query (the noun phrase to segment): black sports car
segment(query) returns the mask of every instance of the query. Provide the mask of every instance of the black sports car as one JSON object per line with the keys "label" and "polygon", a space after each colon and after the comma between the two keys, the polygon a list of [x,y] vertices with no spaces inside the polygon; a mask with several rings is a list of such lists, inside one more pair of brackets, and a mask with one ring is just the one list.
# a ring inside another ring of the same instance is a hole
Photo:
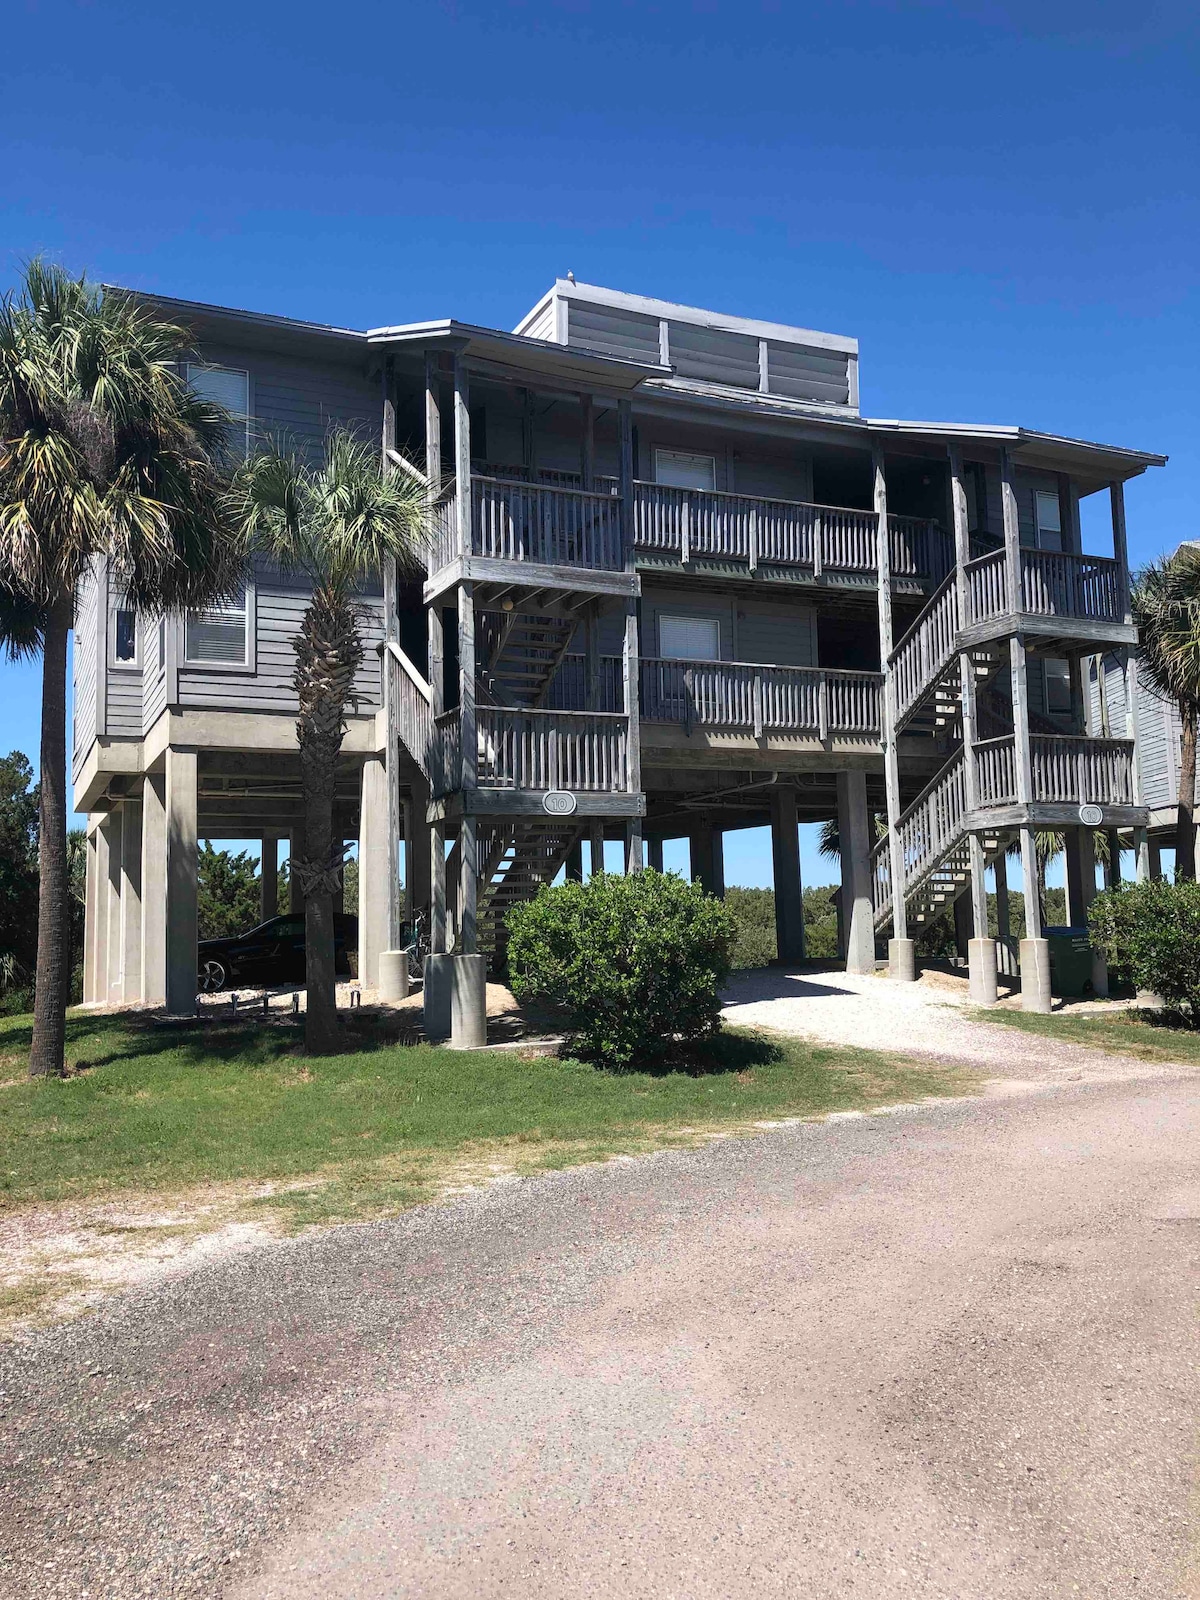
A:
{"label": "black sports car", "polygon": [[[302,913],[277,916],[242,935],[201,941],[198,947],[198,990],[202,993],[220,992],[234,981],[256,986],[304,982],[305,975],[305,919]],[[334,916],[335,939],[335,972],[340,977],[352,976],[351,952],[357,953],[358,935],[357,916],[338,913]]]}

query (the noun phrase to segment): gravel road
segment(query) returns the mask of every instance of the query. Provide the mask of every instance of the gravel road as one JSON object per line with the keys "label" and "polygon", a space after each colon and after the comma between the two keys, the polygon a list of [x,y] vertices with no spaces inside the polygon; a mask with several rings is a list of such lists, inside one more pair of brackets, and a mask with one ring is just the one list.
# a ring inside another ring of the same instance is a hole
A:
{"label": "gravel road", "polygon": [[810,1597],[1181,1597],[1199,1592],[1193,1562],[1200,1166],[1196,1080],[1162,1073],[1130,1082],[1127,1063],[1038,1091],[776,1129],[754,1137],[505,1185],[379,1224],[277,1244],[117,1298],[92,1317],[12,1346],[1,1359],[0,1595],[18,1597],[226,1596],[239,1600],[415,1596]]}

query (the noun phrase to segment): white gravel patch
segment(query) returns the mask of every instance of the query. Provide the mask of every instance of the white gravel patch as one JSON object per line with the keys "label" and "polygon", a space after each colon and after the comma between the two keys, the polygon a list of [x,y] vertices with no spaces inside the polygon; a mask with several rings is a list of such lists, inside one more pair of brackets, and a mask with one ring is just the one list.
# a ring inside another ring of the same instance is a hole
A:
{"label": "white gravel patch", "polygon": [[1194,1066],[1148,1063],[1021,1031],[1005,1025],[982,1023],[968,1013],[969,999],[960,987],[939,980],[902,983],[886,977],[764,968],[737,974],[727,989],[723,1013],[727,1021],[841,1045],[890,1052],[932,1061],[948,1061],[995,1072],[997,1086],[1019,1079],[1046,1081],[1091,1081],[1163,1076],[1172,1078]]}

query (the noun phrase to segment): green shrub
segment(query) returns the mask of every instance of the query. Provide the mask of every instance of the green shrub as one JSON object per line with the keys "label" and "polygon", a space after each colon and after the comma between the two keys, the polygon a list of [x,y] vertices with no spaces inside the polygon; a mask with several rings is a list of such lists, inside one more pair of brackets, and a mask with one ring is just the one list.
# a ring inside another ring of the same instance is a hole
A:
{"label": "green shrub", "polygon": [[726,889],[724,903],[733,923],[735,933],[731,962],[734,969],[754,968],[768,965],[776,958],[777,948],[774,914],[774,894],[771,889],[730,886]]}
{"label": "green shrub", "polygon": [[586,885],[572,882],[541,889],[533,900],[513,909],[507,918],[509,979],[517,999],[551,1004],[565,1013],[574,1048],[584,1058],[617,1070],[659,1064],[719,1029],[719,990],[728,976],[735,932],[725,906],[678,876],[649,870],[629,876],[595,875]]}
{"label": "green shrub", "polygon": [[1150,881],[1103,891],[1091,904],[1089,917],[1094,945],[1103,952],[1111,970],[1124,976],[1138,988],[1153,991],[1169,1010],[1180,1013],[1192,1027],[1200,1026],[1200,883]]}

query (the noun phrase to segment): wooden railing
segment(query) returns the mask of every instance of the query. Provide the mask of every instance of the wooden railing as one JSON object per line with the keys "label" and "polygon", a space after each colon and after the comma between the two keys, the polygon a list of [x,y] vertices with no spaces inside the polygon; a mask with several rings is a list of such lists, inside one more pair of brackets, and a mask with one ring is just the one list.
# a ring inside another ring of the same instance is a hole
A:
{"label": "wooden railing", "polygon": [[[1124,605],[1120,567],[1114,558],[1021,548],[1020,554],[1021,570],[1020,607],[1025,613],[1112,622],[1123,621]],[[979,623],[1010,613],[1011,607],[1008,584],[1007,552],[1000,549],[971,561],[966,568],[970,601],[970,622]]]}
{"label": "wooden railing", "polygon": [[644,721],[678,723],[690,732],[694,727],[748,731],[758,738],[769,732],[818,735],[822,740],[833,734],[879,738],[881,675],[873,673],[726,662],[643,658],[640,667],[641,716]]}
{"label": "wooden railing", "polygon": [[[674,556],[686,563],[697,557],[746,563],[752,570],[762,564],[810,568],[817,577],[826,572],[873,574],[877,569],[877,517],[870,511],[640,482],[634,485],[635,544],[641,550]],[[926,519],[892,515],[888,517],[892,573],[900,578],[941,578],[951,563],[950,545],[938,523]]]}
{"label": "wooden railing", "polygon": [[1009,610],[1006,552],[1002,549],[988,553],[969,562],[964,569],[966,574],[970,623],[979,623],[1004,614]]}
{"label": "wooden railing", "polygon": [[1119,564],[1112,558],[1028,549],[1021,549],[1022,605],[1026,612],[1042,615],[1065,616],[1090,620],[1117,622],[1123,620],[1124,608]]}
{"label": "wooden railing", "polygon": [[974,745],[979,803],[981,807],[1011,804],[1017,801],[1017,782],[1015,740],[1013,735],[1006,735],[979,742]]}
{"label": "wooden railing", "polygon": [[895,683],[897,732],[903,726],[909,714],[919,705],[927,690],[945,670],[955,654],[958,636],[958,600],[954,574],[950,573],[942,581],[917,618],[891,654],[889,661]]}
{"label": "wooden railing", "polygon": [[[583,654],[570,653],[564,656],[546,694],[544,703],[545,709],[587,710],[587,659]],[[612,713],[624,711],[623,663],[621,656],[600,656],[595,710]]]}
{"label": "wooden railing", "polygon": [[1033,796],[1036,801],[1081,804],[1085,803],[1128,806],[1133,804],[1133,741],[1065,736],[1034,735],[1030,740]]}
{"label": "wooden railing", "polygon": [[433,506],[427,560],[427,572],[432,575],[451,563],[459,553],[456,506],[453,501],[443,501]]}
{"label": "wooden railing", "polygon": [[475,555],[512,561],[616,572],[625,568],[625,556],[622,543],[619,500],[610,494],[541,484],[525,484],[478,477],[472,479],[472,548]]}
{"label": "wooden railing", "polygon": [[427,749],[427,770],[432,796],[437,798],[459,790],[462,785],[462,750],[459,711],[455,709],[444,713],[432,721]]}
{"label": "wooden railing", "polygon": [[479,706],[476,711],[479,743],[478,782],[480,786],[539,791],[558,790],[629,793],[628,722],[624,714],[509,709]]}
{"label": "wooden railing", "polygon": [[[1077,805],[1085,803],[1128,806],[1133,804],[1133,741],[1036,734],[1030,740],[1031,772],[1031,799],[1035,802]],[[1018,801],[1017,761],[1014,735],[979,742],[974,746],[980,807],[1014,804]]]}
{"label": "wooden railing", "polygon": [[[961,750],[948,761],[917,798],[899,817],[897,827],[902,852],[905,892],[910,893],[944,858],[962,835],[966,809],[966,770]],[[890,842],[886,837],[875,845],[872,854],[872,888],[875,917],[878,921],[890,910],[892,896]]]}
{"label": "wooden railing", "polygon": [[392,665],[385,659],[385,671],[390,671],[389,690],[397,696],[397,720],[400,737],[410,754],[424,773],[429,776],[429,750],[432,726],[432,693],[430,687],[413,663],[396,643],[389,642],[385,648]]}

